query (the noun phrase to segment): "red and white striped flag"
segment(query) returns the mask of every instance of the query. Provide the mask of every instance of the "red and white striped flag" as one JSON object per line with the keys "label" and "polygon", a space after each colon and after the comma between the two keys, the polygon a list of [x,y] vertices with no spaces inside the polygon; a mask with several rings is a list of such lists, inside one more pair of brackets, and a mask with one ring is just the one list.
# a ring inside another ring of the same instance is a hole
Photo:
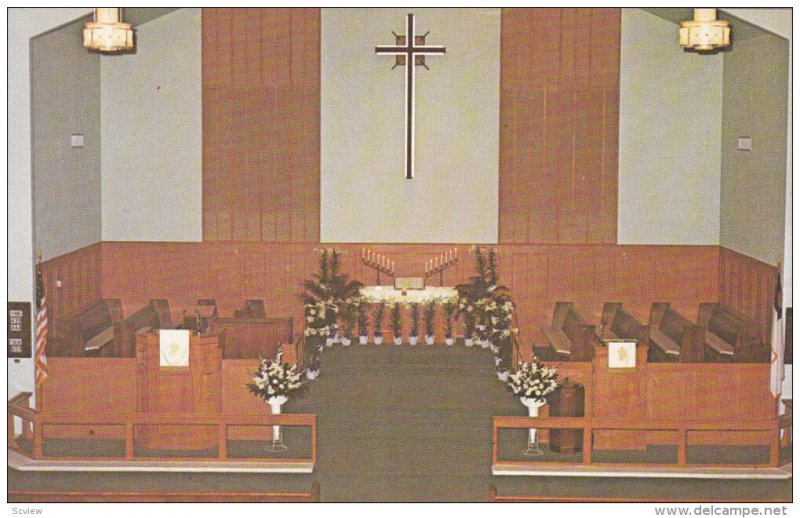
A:
{"label": "red and white striped flag", "polygon": [[771,337],[771,362],[770,391],[774,397],[779,397],[782,391],[782,384],[784,377],[784,322],[782,318],[781,275],[781,266],[779,261],[775,288]]}
{"label": "red and white striped flag", "polygon": [[46,353],[47,333],[48,327],[46,301],[43,277],[41,269],[41,255],[38,257],[36,267],[36,318],[35,341],[36,345],[34,358],[35,362],[35,384],[37,391],[48,376]]}

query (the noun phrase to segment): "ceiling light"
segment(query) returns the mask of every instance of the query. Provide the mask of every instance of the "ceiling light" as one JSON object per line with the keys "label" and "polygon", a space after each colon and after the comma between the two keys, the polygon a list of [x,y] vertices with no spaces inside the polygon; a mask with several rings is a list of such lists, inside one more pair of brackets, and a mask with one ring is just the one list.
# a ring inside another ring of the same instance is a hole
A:
{"label": "ceiling light", "polygon": [[132,25],[121,22],[121,8],[95,8],[93,21],[86,22],[83,34],[85,47],[103,52],[115,52],[132,49],[134,45]]}
{"label": "ceiling light", "polygon": [[694,20],[686,21],[682,22],[679,31],[680,46],[686,49],[698,51],[712,51],[720,48],[727,47],[730,43],[730,29],[726,21],[716,19],[716,9],[694,9]]}

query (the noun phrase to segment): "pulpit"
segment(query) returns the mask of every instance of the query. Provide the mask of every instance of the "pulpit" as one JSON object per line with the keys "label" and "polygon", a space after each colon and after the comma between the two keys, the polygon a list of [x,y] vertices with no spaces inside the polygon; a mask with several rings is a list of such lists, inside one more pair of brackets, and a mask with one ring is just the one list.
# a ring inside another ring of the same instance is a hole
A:
{"label": "pulpit", "polygon": [[[188,362],[183,365],[164,365],[162,346],[159,330],[136,334],[136,403],[138,412],[156,415],[193,414],[219,414],[221,410],[221,370],[222,358],[219,335],[188,333]],[[154,424],[138,426],[136,432],[136,443],[140,446],[156,449],[203,449],[217,446],[217,430],[215,426],[183,426]]]}

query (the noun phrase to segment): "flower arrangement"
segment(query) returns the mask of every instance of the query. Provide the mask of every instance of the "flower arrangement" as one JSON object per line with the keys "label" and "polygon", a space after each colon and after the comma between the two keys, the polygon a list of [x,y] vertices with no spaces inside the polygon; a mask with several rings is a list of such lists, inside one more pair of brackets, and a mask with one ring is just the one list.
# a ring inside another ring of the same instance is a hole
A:
{"label": "flower arrangement", "polygon": [[510,375],[508,384],[514,394],[523,398],[527,398],[543,401],[547,395],[553,392],[558,387],[557,376],[557,369],[554,367],[546,367],[541,361],[534,357],[531,362],[519,362],[517,372]]}
{"label": "flower arrangement", "polygon": [[476,275],[470,278],[470,282],[456,286],[459,293],[459,313],[464,315],[465,337],[469,346],[475,338],[485,347],[489,346],[494,334],[492,320],[488,313],[493,301],[499,297],[510,297],[507,287],[497,285],[499,281],[496,248],[485,251],[480,246],[470,248],[475,257]]}
{"label": "flower arrangement", "polygon": [[318,250],[320,258],[319,271],[311,276],[313,277],[303,282],[304,292],[301,296],[304,304],[326,303],[327,307],[326,316],[327,325],[330,331],[328,336],[334,336],[337,331],[338,314],[340,309],[350,300],[357,297],[363,284],[358,281],[350,280],[348,275],[341,272],[341,251],[334,248],[325,248]]}
{"label": "flower arrangement", "polygon": [[434,343],[434,331],[436,312],[436,301],[430,301],[426,304],[424,314],[425,340],[426,344],[431,345]]}
{"label": "flower arrangement", "polygon": [[289,393],[297,390],[303,388],[303,383],[301,380],[301,374],[297,372],[296,365],[289,366],[288,364],[270,360],[262,359],[257,371],[252,374],[253,383],[247,384],[249,392],[261,398],[265,401],[269,402],[270,398],[282,396],[288,396]]}
{"label": "flower arrangement", "polygon": [[323,302],[316,302],[304,304],[305,316],[305,326],[303,336],[305,342],[306,362],[305,364],[308,372],[314,373],[318,371],[320,366],[320,353],[324,342],[330,333],[330,329],[328,323],[328,305]]}
{"label": "flower arrangement", "polygon": [[400,345],[402,342],[402,309],[400,303],[395,303],[392,307],[392,314],[391,312],[393,334],[394,336],[394,341],[395,345]]}
{"label": "flower arrangement", "polygon": [[375,312],[374,333],[374,341],[376,345],[381,345],[383,338],[382,332],[384,315],[385,315],[386,305],[385,303],[379,303],[377,307]]}
{"label": "flower arrangement", "polygon": [[496,347],[496,364],[498,373],[502,376],[510,370],[511,366],[514,346],[516,342],[518,334],[518,330],[512,324],[515,305],[508,294],[502,293],[493,299],[486,307],[487,322],[491,331],[490,339],[492,344]]}

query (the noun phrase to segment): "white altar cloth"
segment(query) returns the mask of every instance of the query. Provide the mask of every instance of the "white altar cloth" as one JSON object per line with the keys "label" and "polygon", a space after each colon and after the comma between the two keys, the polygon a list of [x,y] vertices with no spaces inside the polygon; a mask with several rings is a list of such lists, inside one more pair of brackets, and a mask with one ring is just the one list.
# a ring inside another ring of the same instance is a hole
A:
{"label": "white altar cloth", "polygon": [[418,303],[423,304],[433,301],[438,304],[448,302],[456,302],[458,295],[457,290],[453,287],[435,287],[429,286],[422,290],[407,290],[404,292],[396,289],[392,286],[366,286],[361,289],[360,293],[365,300],[370,303],[385,303],[390,306],[395,303],[408,304]]}

